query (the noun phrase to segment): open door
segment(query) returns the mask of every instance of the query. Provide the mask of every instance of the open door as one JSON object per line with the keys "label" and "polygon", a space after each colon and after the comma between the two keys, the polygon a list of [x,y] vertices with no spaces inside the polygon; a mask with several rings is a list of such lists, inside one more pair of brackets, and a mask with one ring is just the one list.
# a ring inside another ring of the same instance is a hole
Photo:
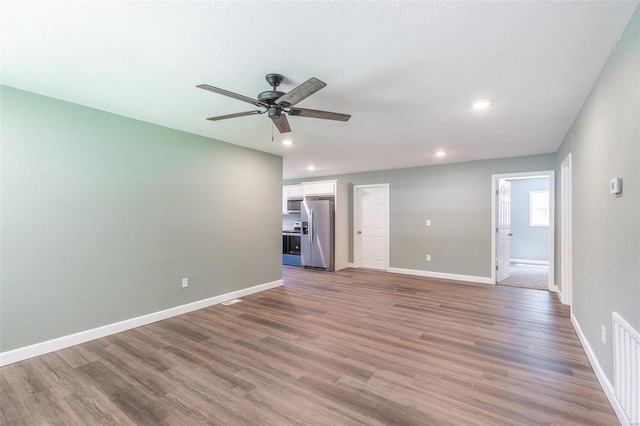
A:
{"label": "open door", "polygon": [[497,183],[496,212],[496,282],[500,282],[510,277],[510,240],[511,234],[510,230],[511,226],[511,183],[505,179],[500,178]]}

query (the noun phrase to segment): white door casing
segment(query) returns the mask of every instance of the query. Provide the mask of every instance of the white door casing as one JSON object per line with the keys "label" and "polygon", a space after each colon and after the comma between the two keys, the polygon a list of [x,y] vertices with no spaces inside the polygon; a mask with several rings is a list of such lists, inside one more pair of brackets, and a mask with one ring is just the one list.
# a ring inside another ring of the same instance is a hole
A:
{"label": "white door casing", "polygon": [[560,239],[561,290],[562,303],[568,305],[572,306],[572,181],[571,154],[569,154],[561,164],[560,201],[560,226],[561,226]]}
{"label": "white door casing", "polygon": [[495,284],[497,281],[498,233],[496,231],[498,224],[498,209],[499,187],[499,179],[505,179],[509,180],[547,177],[549,180],[549,215],[550,219],[549,226],[549,273],[548,290],[558,292],[558,287],[554,285],[555,257],[555,170],[544,170],[539,171],[521,172],[501,174],[493,174],[491,177],[491,184],[492,188],[491,193],[492,200],[491,207],[492,211],[491,218],[491,235],[492,235],[490,260],[491,264],[491,279]]}
{"label": "white door casing", "polygon": [[379,185],[358,185],[354,187],[354,262],[357,267],[385,270],[389,269],[389,226],[388,183]]}
{"label": "white door casing", "polygon": [[496,202],[497,202],[496,239],[497,250],[496,257],[496,282],[500,282],[510,277],[510,240],[511,234],[510,230],[511,224],[511,207],[510,203],[511,193],[511,183],[505,179],[499,178],[497,186],[498,192]]}

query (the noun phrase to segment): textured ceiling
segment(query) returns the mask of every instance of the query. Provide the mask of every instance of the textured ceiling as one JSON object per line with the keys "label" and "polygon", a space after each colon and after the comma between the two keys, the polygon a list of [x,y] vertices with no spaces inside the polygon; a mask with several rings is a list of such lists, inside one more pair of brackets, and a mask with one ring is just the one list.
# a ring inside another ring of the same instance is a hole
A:
{"label": "textured ceiling", "polygon": [[[555,152],[562,141],[636,7],[638,2],[106,2],[2,2],[2,84],[283,156],[285,178],[313,176]],[[201,82],[253,97],[268,88],[263,76],[273,71],[287,77],[280,90],[287,91],[313,76],[327,83],[326,87],[297,106],[352,114],[349,123],[290,117],[292,147],[282,147],[277,129],[272,143],[272,123],[264,114],[211,123],[204,118],[254,109],[248,104],[195,88]],[[486,112],[473,111],[468,104],[478,98],[491,98],[495,104]],[[438,148],[449,153],[443,160],[434,156]],[[306,170],[308,163],[317,167],[312,173]]]}

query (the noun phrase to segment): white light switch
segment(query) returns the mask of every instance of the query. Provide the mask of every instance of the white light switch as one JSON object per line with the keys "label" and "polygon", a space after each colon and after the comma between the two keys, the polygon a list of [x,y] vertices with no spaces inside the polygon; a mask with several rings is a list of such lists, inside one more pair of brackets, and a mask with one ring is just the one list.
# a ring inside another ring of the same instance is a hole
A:
{"label": "white light switch", "polygon": [[621,193],[622,187],[622,179],[620,178],[612,178],[610,182],[610,193],[613,194],[617,194]]}
{"label": "white light switch", "polygon": [[182,281],[182,288],[187,288],[188,286],[188,278],[183,278]]}
{"label": "white light switch", "polygon": [[431,226],[431,221],[432,220],[428,219],[426,221],[426,226]]}

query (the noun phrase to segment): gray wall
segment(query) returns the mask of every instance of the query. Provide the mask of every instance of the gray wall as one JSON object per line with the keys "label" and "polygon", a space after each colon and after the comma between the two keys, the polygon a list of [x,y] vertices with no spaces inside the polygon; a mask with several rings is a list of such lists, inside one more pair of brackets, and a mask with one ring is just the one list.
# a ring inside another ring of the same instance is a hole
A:
{"label": "gray wall", "polygon": [[[2,121],[2,199],[1,212],[0,351],[5,351],[263,283],[281,279],[280,237],[282,161],[279,157],[2,86],[1,93]],[[181,289],[182,277],[189,277],[189,288]],[[256,206],[261,206],[260,216],[255,216]]]}
{"label": "gray wall", "polygon": [[[573,177],[573,312],[610,381],[613,381],[613,361],[610,330],[612,312],[619,312],[636,330],[640,329],[640,8],[634,15],[558,152],[558,165],[571,153],[572,157]],[[609,180],[615,177],[623,178],[623,193],[617,196],[609,193]],[[606,325],[610,337],[605,346],[600,339],[600,325]]]}
{"label": "gray wall", "polygon": [[[350,261],[353,261],[353,185],[384,183],[389,183],[390,211],[390,267],[485,277],[491,277],[491,174],[551,170],[556,168],[556,156],[552,154],[534,156],[489,160],[331,176],[305,180],[339,179],[350,183],[349,233],[350,237]],[[427,253],[432,254],[432,261],[428,262],[424,258]],[[285,184],[299,183],[303,180],[287,180]],[[432,226],[426,227],[426,218],[431,220]]]}
{"label": "gray wall", "polygon": [[510,241],[511,247],[511,259],[519,259],[545,261],[549,261],[549,227],[535,226],[530,226],[530,191],[545,190],[549,190],[549,178],[540,178],[538,179],[520,179],[510,180],[511,184],[511,231],[513,234]]}

